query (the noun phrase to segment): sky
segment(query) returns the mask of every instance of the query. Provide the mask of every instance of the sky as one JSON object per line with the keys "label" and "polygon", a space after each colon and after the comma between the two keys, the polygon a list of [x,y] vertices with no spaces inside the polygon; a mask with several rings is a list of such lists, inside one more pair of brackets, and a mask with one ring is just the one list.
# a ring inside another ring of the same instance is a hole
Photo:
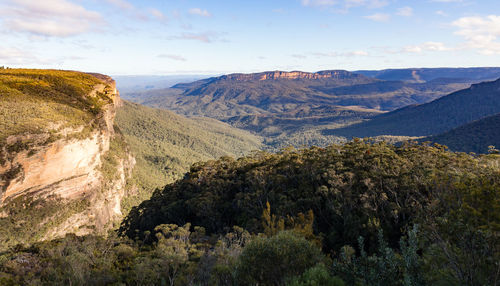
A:
{"label": "sky", "polygon": [[245,73],[274,70],[298,70],[311,72],[332,69],[352,70],[421,67],[467,67],[500,66],[500,0],[210,0],[0,0],[0,66],[17,67],[66,69],[117,75],[160,75]]}

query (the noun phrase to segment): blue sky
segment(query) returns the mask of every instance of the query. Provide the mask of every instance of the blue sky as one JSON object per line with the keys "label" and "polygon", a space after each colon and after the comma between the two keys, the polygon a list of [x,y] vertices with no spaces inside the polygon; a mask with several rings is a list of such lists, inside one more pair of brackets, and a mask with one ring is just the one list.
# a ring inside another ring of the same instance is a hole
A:
{"label": "blue sky", "polygon": [[12,67],[52,68],[91,71],[114,75],[153,74],[217,74],[235,72],[252,72],[268,70],[292,70],[315,71],[329,69],[345,69],[349,70],[415,67],[445,67],[500,66],[500,6],[497,0],[260,0],[247,1],[227,0],[216,1],[201,0],[0,0],[0,64]]}

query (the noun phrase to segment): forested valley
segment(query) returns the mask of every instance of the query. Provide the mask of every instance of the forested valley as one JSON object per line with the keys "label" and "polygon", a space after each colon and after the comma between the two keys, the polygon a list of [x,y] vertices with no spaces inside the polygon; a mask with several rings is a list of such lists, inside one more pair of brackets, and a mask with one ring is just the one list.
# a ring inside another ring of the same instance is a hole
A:
{"label": "forested valley", "polygon": [[150,199],[133,208],[116,233],[112,231],[105,237],[90,235],[80,237],[71,235],[55,240],[16,246],[0,254],[0,280],[2,285],[55,285],[289,285],[497,285],[499,280],[500,242],[500,156],[494,150],[489,154],[477,156],[447,151],[445,146],[407,143],[399,147],[369,140],[355,140],[344,145],[332,145],[324,148],[286,149],[274,154],[260,151],[239,159],[228,157],[195,164],[182,179],[155,191]]}

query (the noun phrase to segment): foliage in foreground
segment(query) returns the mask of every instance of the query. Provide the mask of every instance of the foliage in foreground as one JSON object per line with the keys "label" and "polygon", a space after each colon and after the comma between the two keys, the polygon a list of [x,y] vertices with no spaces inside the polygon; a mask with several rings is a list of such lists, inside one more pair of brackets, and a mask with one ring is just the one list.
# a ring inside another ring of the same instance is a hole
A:
{"label": "foliage in foreground", "polygon": [[[430,147],[415,145],[396,147],[359,141],[342,146],[332,146],[326,149],[314,148],[298,151],[289,150],[278,154],[259,153],[239,160],[223,159],[193,166],[192,171],[184,179],[157,192],[150,202],[136,209],[146,220],[134,222],[163,222],[131,232],[131,237],[76,237],[70,235],[63,239],[16,247],[0,255],[0,285],[104,285],[116,284],[135,285],[391,285],[403,286],[434,285],[498,285],[500,280],[500,189],[499,156],[494,154],[476,157],[447,151],[441,146]],[[262,206],[258,205],[259,199],[265,200]],[[157,208],[154,212],[144,206]],[[131,226],[129,220],[122,226]],[[238,226],[235,222],[241,222],[244,228]]]}

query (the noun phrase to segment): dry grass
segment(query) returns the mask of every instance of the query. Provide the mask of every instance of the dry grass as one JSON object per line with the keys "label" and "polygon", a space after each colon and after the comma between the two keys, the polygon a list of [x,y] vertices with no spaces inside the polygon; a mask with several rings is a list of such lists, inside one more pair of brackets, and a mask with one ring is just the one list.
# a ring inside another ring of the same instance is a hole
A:
{"label": "dry grass", "polygon": [[0,144],[5,142],[6,138],[11,135],[26,133],[41,133],[50,131],[56,123],[59,128],[76,127],[90,122],[105,104],[110,102],[110,98],[104,94],[97,93],[95,97],[88,96],[95,86],[103,83],[94,76],[79,72],[69,71],[46,70],[10,69],[1,69],[0,74]]}

